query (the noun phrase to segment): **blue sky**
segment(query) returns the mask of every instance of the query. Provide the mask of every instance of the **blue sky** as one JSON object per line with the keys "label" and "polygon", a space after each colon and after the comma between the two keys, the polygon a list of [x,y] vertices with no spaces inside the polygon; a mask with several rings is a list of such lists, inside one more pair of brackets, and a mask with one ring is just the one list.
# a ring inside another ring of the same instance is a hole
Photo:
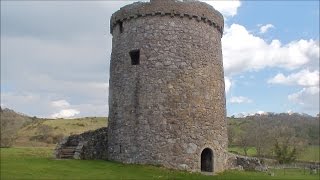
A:
{"label": "blue sky", "polygon": [[293,40],[300,39],[319,39],[319,22],[318,24],[319,16],[319,1],[242,1],[241,7],[239,7],[237,15],[232,18],[229,23],[237,23],[242,25],[256,33],[258,32],[257,25],[260,24],[266,24],[271,23],[277,28],[270,30],[267,34],[263,34],[260,36],[267,40],[274,39],[274,38],[279,39],[284,43],[287,43]]}
{"label": "blue sky", "polygon": [[[269,44],[272,40],[278,39],[282,44],[286,44],[303,39],[308,40],[312,39],[318,42],[317,46],[318,54],[315,59],[317,65],[311,72],[319,72],[319,1],[242,1],[237,13],[238,14],[226,21],[228,25],[235,23],[243,26],[253,35],[261,38]],[[244,71],[232,77],[234,82],[233,86],[227,95],[227,99],[238,96],[247,97],[252,101],[248,103],[231,103],[228,100],[228,114],[238,114],[239,112],[248,113],[253,113],[258,111],[279,112],[286,112],[291,111],[303,113],[308,113],[314,115],[319,112],[319,92],[311,95],[316,101],[315,103],[311,102],[292,102],[288,96],[297,92],[301,91],[301,86],[294,83],[289,86],[284,82],[280,83],[268,83],[268,80],[280,73],[289,75],[293,73],[297,73],[301,70],[310,68],[301,65],[293,69],[274,67],[268,67],[253,71]],[[267,24],[272,24],[272,27],[265,33],[260,32],[260,27]],[[302,105],[302,103],[309,104],[315,108],[305,107],[309,105]],[[317,77],[316,81],[319,82],[319,77],[319,73],[315,73]],[[319,83],[314,84],[319,88]]]}
{"label": "blue sky", "polygon": [[[130,1],[58,1],[54,2],[24,1],[1,1],[1,105],[29,115],[43,117],[59,117],[108,116],[108,90],[109,64],[111,49],[111,36],[109,32],[109,19],[112,14],[123,5],[131,3]],[[319,113],[319,1],[207,1],[223,14],[225,18],[225,32],[222,40],[223,48],[227,101],[227,116],[267,112],[293,112],[306,113],[312,115]]]}

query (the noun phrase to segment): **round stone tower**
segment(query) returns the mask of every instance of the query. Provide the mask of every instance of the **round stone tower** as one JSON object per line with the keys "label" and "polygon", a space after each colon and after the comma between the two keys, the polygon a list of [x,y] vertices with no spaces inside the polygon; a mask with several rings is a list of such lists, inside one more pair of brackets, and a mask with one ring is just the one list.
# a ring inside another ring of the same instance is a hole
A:
{"label": "round stone tower", "polygon": [[113,37],[110,73],[108,148],[109,159],[126,163],[156,164],[171,168],[192,171],[220,172],[226,169],[227,153],[227,130],[223,66],[222,59],[221,40],[224,25],[223,16],[217,11],[206,3],[192,0],[179,1],[171,0],[151,0],[151,2],[138,2],[123,7],[112,15],[110,24]]}

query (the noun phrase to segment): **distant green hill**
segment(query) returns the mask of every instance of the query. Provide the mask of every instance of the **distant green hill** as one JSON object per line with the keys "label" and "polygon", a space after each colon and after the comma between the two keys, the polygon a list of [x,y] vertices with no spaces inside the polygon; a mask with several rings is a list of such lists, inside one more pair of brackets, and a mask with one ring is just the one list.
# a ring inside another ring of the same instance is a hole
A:
{"label": "distant green hill", "polygon": [[103,117],[84,117],[86,118],[68,119],[37,119],[33,121],[29,124],[23,127],[18,131],[16,140],[14,144],[16,146],[35,146],[33,147],[42,146],[52,146],[58,142],[64,137],[68,136],[72,134],[78,134],[82,133],[86,131],[93,130],[103,127],[107,126],[107,118]]}
{"label": "distant green hill", "polygon": [[[319,156],[320,152],[319,150],[320,134],[319,117],[314,117],[307,115],[294,113],[296,114],[281,113],[279,114],[271,113],[261,115],[257,114],[241,118],[228,118],[228,129],[229,151],[244,155],[261,157],[276,158],[279,153],[279,143],[282,149],[282,154],[287,153],[287,157],[290,151],[292,154],[292,158],[301,161],[316,162],[320,162]],[[278,149],[276,151],[276,145],[278,145]]]}
{"label": "distant green hill", "polygon": [[258,129],[256,135],[263,135],[268,134],[269,131],[280,127],[284,127],[289,128],[293,130],[296,137],[303,139],[310,145],[319,145],[320,141],[320,121],[319,117],[314,117],[304,114],[292,113],[294,114],[282,113],[277,114],[273,113],[269,113],[261,115],[258,114],[249,116],[242,118],[233,118],[235,117],[228,118],[229,143],[229,145],[236,145],[235,143],[241,134],[241,132],[245,132],[247,135],[251,133],[256,133],[253,131]]}

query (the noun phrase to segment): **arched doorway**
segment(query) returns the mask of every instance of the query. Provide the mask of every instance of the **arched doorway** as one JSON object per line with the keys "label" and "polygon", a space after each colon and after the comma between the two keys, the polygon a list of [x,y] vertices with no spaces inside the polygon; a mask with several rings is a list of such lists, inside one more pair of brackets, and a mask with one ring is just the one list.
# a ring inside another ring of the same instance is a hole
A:
{"label": "arched doorway", "polygon": [[211,149],[210,148],[206,148],[202,151],[201,156],[201,171],[208,172],[213,172],[213,153]]}

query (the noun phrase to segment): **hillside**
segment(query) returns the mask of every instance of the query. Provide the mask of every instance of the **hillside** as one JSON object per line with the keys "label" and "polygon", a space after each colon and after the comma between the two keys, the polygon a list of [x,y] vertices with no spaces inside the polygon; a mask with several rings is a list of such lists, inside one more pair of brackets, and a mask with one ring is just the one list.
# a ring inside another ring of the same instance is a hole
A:
{"label": "hillside", "polygon": [[1,147],[20,146],[31,146],[35,147],[42,146],[53,146],[63,138],[72,134],[79,134],[90,130],[94,130],[102,127],[107,126],[107,118],[103,117],[89,117],[73,119],[52,119],[32,117],[19,113],[9,109],[5,108],[0,110],[1,120]]}
{"label": "hillside", "polygon": [[229,148],[235,153],[252,156],[275,158],[278,157],[283,159],[285,153],[286,159],[295,159],[303,161],[314,161],[319,162],[319,143],[320,139],[319,130],[320,130],[318,117],[313,117],[301,114],[294,114],[280,113],[282,114],[267,113],[269,114],[248,116],[244,118],[230,118],[228,121],[228,128]]}
{"label": "hillside", "polygon": [[84,117],[86,118],[68,119],[37,119],[33,121],[29,124],[23,127],[18,131],[16,140],[14,145],[17,146],[52,146],[58,142],[64,137],[68,136],[72,134],[79,134],[90,130],[94,130],[102,127],[107,126],[107,118],[101,117]]}
{"label": "hillside", "polygon": [[258,114],[241,118],[228,118],[229,143],[230,144],[234,144],[242,133],[249,133],[249,132],[253,133],[256,131],[257,134],[264,135],[268,134],[268,132],[273,133],[272,130],[281,130],[278,128],[285,128],[290,129],[295,137],[303,139],[310,145],[319,145],[320,141],[320,121],[319,117],[313,117],[308,115],[293,113],[295,114],[282,113],[278,114],[272,113],[261,115]]}
{"label": "hillside", "polygon": [[27,116],[9,109],[5,108],[3,110],[0,106],[1,128],[1,147],[6,147],[11,146],[13,142],[16,137],[17,133],[21,127],[22,127],[33,121],[33,119]]}

